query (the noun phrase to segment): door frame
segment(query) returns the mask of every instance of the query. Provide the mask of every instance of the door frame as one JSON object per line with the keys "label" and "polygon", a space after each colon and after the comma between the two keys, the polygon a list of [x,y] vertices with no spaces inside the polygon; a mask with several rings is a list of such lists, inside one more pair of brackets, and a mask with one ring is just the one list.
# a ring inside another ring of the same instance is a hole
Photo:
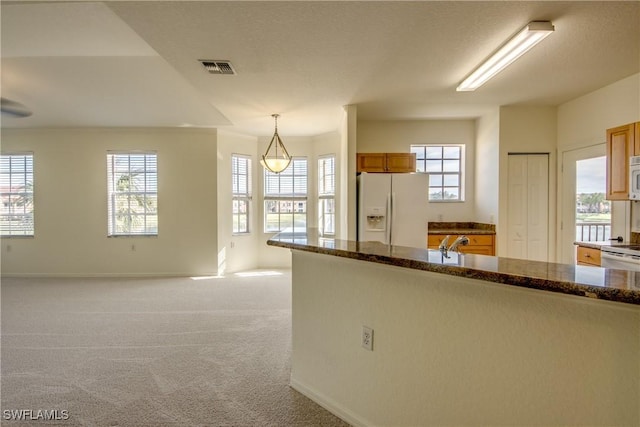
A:
{"label": "door frame", "polygon": [[[606,156],[606,143],[604,141],[581,147],[574,146],[563,149],[559,154],[560,159],[558,173],[559,177],[558,206],[560,213],[557,226],[559,231],[557,245],[558,261],[562,263],[575,264],[575,201],[572,202],[576,193],[576,161],[597,157]],[[630,226],[629,222],[630,214],[629,203],[621,201],[611,203],[611,236],[621,235],[626,240],[630,235]]]}

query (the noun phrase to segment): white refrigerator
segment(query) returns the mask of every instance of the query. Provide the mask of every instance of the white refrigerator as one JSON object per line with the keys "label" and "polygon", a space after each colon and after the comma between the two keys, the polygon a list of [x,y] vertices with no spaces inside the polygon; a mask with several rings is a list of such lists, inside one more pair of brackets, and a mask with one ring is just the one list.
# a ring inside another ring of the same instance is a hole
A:
{"label": "white refrigerator", "polygon": [[428,175],[420,173],[361,173],[358,177],[358,241],[379,241],[387,244],[420,248],[427,248],[428,221],[427,217],[428,207]]}

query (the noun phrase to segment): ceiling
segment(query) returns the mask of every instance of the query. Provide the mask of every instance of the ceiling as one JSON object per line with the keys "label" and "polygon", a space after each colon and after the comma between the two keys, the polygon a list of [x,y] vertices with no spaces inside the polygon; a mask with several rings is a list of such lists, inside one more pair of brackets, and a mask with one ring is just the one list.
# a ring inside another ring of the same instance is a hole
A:
{"label": "ceiling", "polygon": [[[315,135],[339,129],[343,105],[357,104],[360,119],[430,119],[478,117],[498,105],[558,105],[640,71],[640,2],[554,1],[441,2],[431,1],[326,1],[257,1],[118,1],[95,2],[73,1],[1,1],[1,96],[23,103],[34,112],[27,118],[2,117],[2,127],[215,127],[258,136],[273,133],[272,113],[280,113],[279,128],[281,135]],[[557,31],[476,92],[455,92],[456,85],[505,41],[532,20],[551,20]],[[207,74],[198,59],[231,60],[237,76]]]}

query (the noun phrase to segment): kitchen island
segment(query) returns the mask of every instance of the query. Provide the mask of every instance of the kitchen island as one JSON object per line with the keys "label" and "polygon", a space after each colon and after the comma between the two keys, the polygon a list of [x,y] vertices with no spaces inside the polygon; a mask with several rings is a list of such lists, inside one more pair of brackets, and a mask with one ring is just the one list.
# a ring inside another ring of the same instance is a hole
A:
{"label": "kitchen island", "polygon": [[[267,244],[293,250],[292,365],[291,386],[355,425],[640,425],[640,289],[633,272],[473,255],[443,254],[438,251],[390,246],[374,242],[358,242],[319,238],[313,231],[304,235],[278,235]],[[373,328],[373,352],[361,347],[362,326]]]}

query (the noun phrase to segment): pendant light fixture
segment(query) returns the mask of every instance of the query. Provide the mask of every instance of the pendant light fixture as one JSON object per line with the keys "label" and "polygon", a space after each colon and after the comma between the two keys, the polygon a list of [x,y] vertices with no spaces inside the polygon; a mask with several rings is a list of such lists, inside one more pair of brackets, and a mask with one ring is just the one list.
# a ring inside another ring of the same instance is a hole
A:
{"label": "pendant light fixture", "polygon": [[278,134],[277,121],[279,114],[271,114],[275,121],[275,132],[264,155],[263,154],[260,162],[262,166],[273,173],[277,174],[285,170],[291,162],[291,158]]}

